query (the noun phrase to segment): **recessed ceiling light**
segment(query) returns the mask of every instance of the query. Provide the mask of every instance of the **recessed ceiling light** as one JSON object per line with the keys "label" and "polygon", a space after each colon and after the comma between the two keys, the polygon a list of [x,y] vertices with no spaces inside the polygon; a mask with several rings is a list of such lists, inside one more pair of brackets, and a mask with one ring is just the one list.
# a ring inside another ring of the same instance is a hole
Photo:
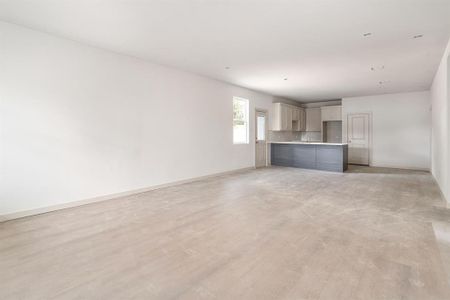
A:
{"label": "recessed ceiling light", "polygon": [[289,78],[284,78],[285,81],[289,80],[287,79]]}
{"label": "recessed ceiling light", "polygon": [[368,32],[363,34],[364,37],[367,37],[373,34],[370,32]]}
{"label": "recessed ceiling light", "polygon": [[228,70],[231,68],[228,66],[226,66],[225,69]]}
{"label": "recessed ceiling light", "polygon": [[386,68],[384,67],[386,66],[382,65],[378,67],[373,66],[369,69],[372,71],[383,70]]}
{"label": "recessed ceiling light", "polygon": [[423,37],[423,35],[421,34],[417,35],[414,35],[413,38],[415,39]]}
{"label": "recessed ceiling light", "polygon": [[379,81],[378,84],[381,85],[387,84],[390,83],[390,80],[382,80],[384,81]]}

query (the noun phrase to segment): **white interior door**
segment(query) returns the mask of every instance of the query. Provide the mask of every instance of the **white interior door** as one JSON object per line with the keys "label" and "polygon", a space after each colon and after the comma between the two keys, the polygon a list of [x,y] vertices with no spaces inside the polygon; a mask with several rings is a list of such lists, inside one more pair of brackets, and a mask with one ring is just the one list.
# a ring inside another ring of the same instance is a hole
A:
{"label": "white interior door", "polygon": [[256,111],[256,133],[255,160],[256,158],[255,165],[257,167],[265,167],[267,160],[267,145],[266,141],[267,135],[267,117],[266,112],[262,111]]}
{"label": "white interior door", "polygon": [[369,165],[370,136],[370,114],[364,113],[357,114],[347,114],[347,131],[348,153],[348,163],[352,164]]}

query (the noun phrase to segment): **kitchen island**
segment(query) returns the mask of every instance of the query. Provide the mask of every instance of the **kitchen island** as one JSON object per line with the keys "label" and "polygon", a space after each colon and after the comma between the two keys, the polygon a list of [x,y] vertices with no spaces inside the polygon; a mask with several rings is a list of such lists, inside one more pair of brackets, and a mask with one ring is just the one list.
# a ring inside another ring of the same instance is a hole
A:
{"label": "kitchen island", "polygon": [[270,142],[271,146],[271,164],[274,165],[292,167],[330,171],[341,172],[347,171],[348,153],[348,145],[344,143],[332,143],[310,142]]}

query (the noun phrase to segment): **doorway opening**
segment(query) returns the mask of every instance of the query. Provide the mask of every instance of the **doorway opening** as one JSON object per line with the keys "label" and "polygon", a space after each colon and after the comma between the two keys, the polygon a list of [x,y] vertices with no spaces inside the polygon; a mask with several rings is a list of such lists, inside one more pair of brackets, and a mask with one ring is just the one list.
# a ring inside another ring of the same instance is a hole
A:
{"label": "doorway opening", "polygon": [[258,168],[267,166],[267,137],[268,133],[267,118],[267,110],[262,110],[256,109],[255,112],[255,167]]}
{"label": "doorway opening", "polygon": [[352,113],[347,115],[347,132],[348,154],[348,164],[364,165],[369,166],[371,162],[371,152],[372,134],[371,113]]}

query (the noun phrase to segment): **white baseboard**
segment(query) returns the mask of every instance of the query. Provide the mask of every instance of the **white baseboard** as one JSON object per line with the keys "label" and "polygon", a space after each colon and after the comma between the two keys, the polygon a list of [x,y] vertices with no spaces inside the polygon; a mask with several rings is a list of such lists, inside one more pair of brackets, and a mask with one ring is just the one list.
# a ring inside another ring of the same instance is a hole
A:
{"label": "white baseboard", "polygon": [[46,213],[53,211],[89,204],[124,197],[142,193],[158,189],[165,188],[197,181],[220,176],[225,175],[232,174],[255,169],[254,167],[247,167],[223,172],[215,173],[208,175],[181,180],[159,185],[156,185],[144,188],[127,191],[119,193],[112,194],[76,201],[44,207],[24,211],[20,211],[7,214],[0,215],[0,222],[3,222],[15,219]]}
{"label": "white baseboard", "polygon": [[450,208],[450,202],[447,198],[443,191],[442,191],[441,187],[438,182],[436,178],[433,173],[431,173],[433,180],[437,186],[440,194],[442,198],[445,202],[446,204],[446,208]]}
{"label": "white baseboard", "polygon": [[399,169],[412,170],[421,171],[425,171],[430,172],[430,169],[428,168],[414,167],[397,165],[389,164],[384,164],[372,163],[371,162],[370,167],[390,168]]}

